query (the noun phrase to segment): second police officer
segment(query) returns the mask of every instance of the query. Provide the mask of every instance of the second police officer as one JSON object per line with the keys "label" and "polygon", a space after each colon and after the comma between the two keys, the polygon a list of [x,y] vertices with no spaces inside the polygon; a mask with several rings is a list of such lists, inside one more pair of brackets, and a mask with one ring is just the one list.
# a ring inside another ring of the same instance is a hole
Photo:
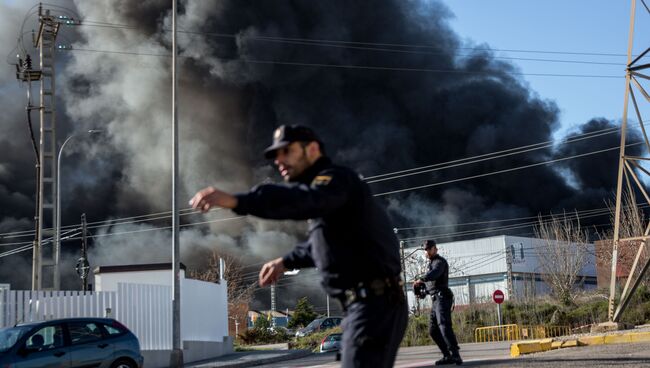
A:
{"label": "second police officer", "polygon": [[342,325],[343,331],[341,356],[343,367],[393,367],[397,351],[405,332],[408,314],[400,276],[401,268],[398,242],[384,210],[372,195],[367,184],[351,169],[333,164],[325,155],[322,143],[311,129],[296,125],[284,125],[275,130],[272,145],[265,150],[265,157],[273,160],[286,184],[261,184],[244,193],[230,194],[214,187],[208,187],[198,192],[189,203],[204,212],[215,206],[233,209],[234,213],[270,219],[310,220],[308,241],[300,244],[283,257],[272,260],[262,267],[259,277],[260,286],[270,285],[278,280],[286,270],[310,267],[317,267],[322,277],[322,284],[328,294],[340,300],[346,312]]}
{"label": "second police officer", "polygon": [[454,299],[453,292],[448,288],[449,266],[445,258],[439,255],[437,246],[434,240],[426,240],[423,244],[429,260],[428,269],[426,274],[414,283],[414,288],[421,284],[426,284],[427,290],[432,298],[432,306],[429,324],[429,334],[440,350],[443,354],[443,358],[435,362],[435,365],[449,365],[451,364],[462,365],[462,360],[460,356],[458,343],[452,327],[452,320],[451,311]]}

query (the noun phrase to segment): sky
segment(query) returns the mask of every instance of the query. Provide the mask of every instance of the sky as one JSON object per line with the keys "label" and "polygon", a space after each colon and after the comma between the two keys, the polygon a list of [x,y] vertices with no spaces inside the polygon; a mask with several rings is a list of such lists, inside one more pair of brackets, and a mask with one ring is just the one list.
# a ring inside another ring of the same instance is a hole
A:
{"label": "sky", "polygon": [[[609,75],[624,76],[624,66],[627,56],[631,1],[625,0],[554,0],[536,1],[498,0],[490,1],[472,0],[443,1],[456,16],[450,20],[451,27],[463,38],[479,44],[484,43],[496,50],[526,50],[560,52],[618,54],[623,56],[576,55],[502,51],[496,54],[503,57],[586,61],[616,63],[620,65],[596,65],[510,60],[521,68],[522,73]],[[540,97],[554,100],[559,105],[562,128],[557,132],[559,137],[595,116],[614,120],[620,119],[623,113],[624,79],[548,77],[544,76],[523,76]],[[638,54],[650,45],[650,15],[643,8],[641,2],[637,0],[633,53]]]}

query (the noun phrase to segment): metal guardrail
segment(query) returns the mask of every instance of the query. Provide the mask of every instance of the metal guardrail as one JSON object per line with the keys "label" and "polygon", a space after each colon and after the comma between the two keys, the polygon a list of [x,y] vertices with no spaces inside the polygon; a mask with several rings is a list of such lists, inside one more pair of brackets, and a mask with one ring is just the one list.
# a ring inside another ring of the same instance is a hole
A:
{"label": "metal guardrail", "polygon": [[481,327],[475,329],[475,342],[486,342],[507,341],[511,341],[533,339],[541,339],[562,336],[571,334],[571,330],[570,326],[555,326],[533,325],[525,325],[510,324],[506,325]]}

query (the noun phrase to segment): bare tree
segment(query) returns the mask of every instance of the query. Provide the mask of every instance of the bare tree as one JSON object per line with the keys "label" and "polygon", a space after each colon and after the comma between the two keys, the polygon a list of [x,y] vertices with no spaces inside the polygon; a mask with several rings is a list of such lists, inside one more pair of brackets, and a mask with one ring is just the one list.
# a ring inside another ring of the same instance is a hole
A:
{"label": "bare tree", "polygon": [[553,295],[565,305],[573,304],[574,295],[573,291],[579,278],[579,274],[586,264],[588,253],[588,233],[581,228],[578,216],[570,218],[565,214],[560,217],[552,216],[550,220],[542,220],[541,216],[535,230],[536,236],[543,241],[541,246],[535,248],[542,271],[542,277],[552,290]]}
{"label": "bare tree", "polygon": [[[405,256],[404,262],[405,266],[405,278],[407,283],[412,282],[421,277],[428,271],[428,267],[429,261],[427,257],[425,252],[420,248],[413,251],[409,254]],[[420,299],[415,298],[416,303],[413,307],[413,314],[420,314],[423,306]]]}
{"label": "bare tree", "polygon": [[205,269],[197,270],[191,270],[189,274],[191,278],[209,282],[219,283],[221,279],[219,259],[223,259],[224,265],[224,273],[223,277],[227,282],[228,305],[229,317],[229,329],[232,335],[235,335],[235,324],[238,324],[243,329],[246,325],[248,314],[248,306],[252,298],[257,282],[245,282],[243,275],[243,263],[240,258],[226,253],[221,254],[214,250]]}
{"label": "bare tree", "polygon": [[[622,239],[643,236],[647,225],[647,221],[644,214],[639,208],[635,202],[635,198],[628,192],[626,192],[621,209],[620,219],[619,236]],[[598,234],[603,245],[597,248],[596,257],[601,268],[611,269],[612,254],[613,246],[613,225],[615,221],[615,205],[609,201],[608,205],[612,227],[608,231]],[[642,240],[634,240],[620,243],[618,253],[618,270],[617,274],[623,276],[628,276],[638,250],[642,244]],[[647,245],[645,245],[639,260],[639,264],[644,264],[650,256]],[[650,276],[646,276],[642,281],[642,285],[650,286]],[[640,268],[638,267],[634,276],[636,279],[640,272]],[[608,278],[611,273],[607,273]]]}

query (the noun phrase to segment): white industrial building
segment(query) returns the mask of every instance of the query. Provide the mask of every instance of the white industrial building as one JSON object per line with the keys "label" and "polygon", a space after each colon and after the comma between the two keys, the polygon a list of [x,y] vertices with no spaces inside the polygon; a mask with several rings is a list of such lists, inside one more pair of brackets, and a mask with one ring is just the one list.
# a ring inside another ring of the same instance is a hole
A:
{"label": "white industrial building", "polygon": [[[541,252],[548,252],[548,241],[541,239],[501,235],[492,237],[438,244],[438,253],[447,260],[450,267],[449,284],[455,296],[455,305],[464,305],[490,302],[494,291],[498,289],[504,292],[506,300],[514,298],[528,298],[547,294],[551,291],[545,280],[546,274],[542,265],[545,260],[540,257]],[[407,279],[409,306],[414,306],[416,302],[411,289],[413,279],[426,271],[426,255],[424,251],[417,251],[417,247],[405,249],[406,260],[405,265]],[[576,287],[583,289],[596,289],[596,266],[594,244],[587,244],[580,252],[585,256],[585,262],[579,275]],[[576,244],[562,244],[575,252],[579,251]],[[430,301],[428,297],[422,304]]]}

